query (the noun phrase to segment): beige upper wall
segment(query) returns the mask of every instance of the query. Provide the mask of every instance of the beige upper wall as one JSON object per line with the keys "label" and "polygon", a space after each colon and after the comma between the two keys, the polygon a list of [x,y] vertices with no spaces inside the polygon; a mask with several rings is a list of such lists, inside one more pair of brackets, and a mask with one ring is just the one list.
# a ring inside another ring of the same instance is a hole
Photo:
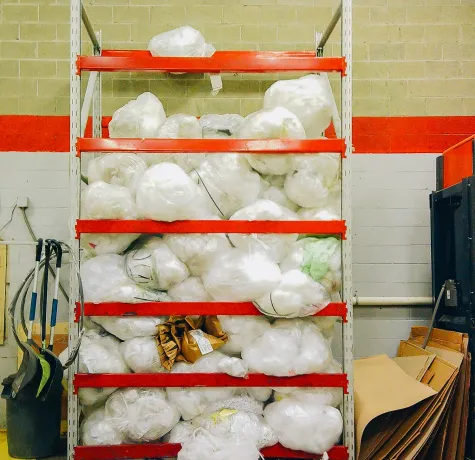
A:
{"label": "beige upper wall", "polygon": [[[355,116],[442,115],[475,115],[475,0],[354,0],[354,112]],[[207,39],[219,49],[261,49],[265,50],[312,49],[314,32],[325,28],[338,0],[84,0],[92,21],[102,29],[104,47],[123,48],[144,48],[154,34],[188,23],[201,30]],[[0,0],[0,114],[67,114],[69,109],[68,89],[69,83],[69,0]],[[248,113],[260,108],[260,99],[273,76],[226,77],[225,90],[216,98],[210,97],[208,80],[149,75],[145,81],[142,75],[109,74],[104,76],[104,113],[108,114],[142,91],[149,90],[162,98],[169,113],[182,112],[197,114],[216,111]],[[335,31],[325,54],[339,53],[339,31]]]}

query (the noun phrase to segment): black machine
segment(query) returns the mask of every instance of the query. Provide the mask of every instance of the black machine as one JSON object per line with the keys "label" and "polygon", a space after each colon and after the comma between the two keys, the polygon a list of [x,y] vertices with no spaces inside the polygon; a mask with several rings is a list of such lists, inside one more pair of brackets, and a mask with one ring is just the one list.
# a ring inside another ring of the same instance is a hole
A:
{"label": "black machine", "polygon": [[469,334],[469,351],[472,357],[470,397],[467,438],[466,459],[475,460],[475,286],[475,135],[447,151],[437,159],[437,190],[430,195],[431,218],[432,274],[433,297],[437,298],[443,289],[443,296],[438,309],[435,314],[435,327]]}

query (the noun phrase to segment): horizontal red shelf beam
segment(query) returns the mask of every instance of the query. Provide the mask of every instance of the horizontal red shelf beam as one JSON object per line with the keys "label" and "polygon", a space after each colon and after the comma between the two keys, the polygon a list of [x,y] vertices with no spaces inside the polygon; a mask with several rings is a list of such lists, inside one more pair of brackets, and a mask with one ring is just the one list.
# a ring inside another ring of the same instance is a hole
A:
{"label": "horizontal red shelf beam", "polygon": [[77,71],[102,71],[106,72],[125,71],[160,72],[213,73],[262,73],[291,71],[304,72],[339,72],[345,75],[346,67],[346,60],[342,57],[317,57],[315,52],[276,52],[254,51],[216,51],[212,57],[153,57],[148,50],[103,50],[101,56],[77,56]]}
{"label": "horizontal red shelf beam", "polygon": [[239,387],[243,388],[254,387],[326,387],[343,388],[346,394],[348,387],[347,374],[310,374],[285,377],[279,377],[253,373],[244,378],[239,378],[220,373],[195,373],[191,374],[169,373],[155,373],[105,374],[89,374],[79,373],[74,375],[74,383],[75,391],[80,388],[131,387],[154,387],[158,388],[167,387]]}
{"label": "horizontal red shelf beam", "polygon": [[[75,460],[102,460],[131,459],[176,457],[181,449],[181,444],[155,443],[157,444],[148,443],[150,444],[129,444],[102,446],[78,446],[74,448],[75,452],[74,456]],[[276,445],[262,449],[261,452],[265,458],[284,458],[307,459],[321,459],[321,455],[291,450],[278,444]],[[335,446],[327,452],[331,460],[346,460],[349,458],[348,449],[344,446]]]}
{"label": "horizontal red shelf beam", "polygon": [[283,139],[263,139],[259,140],[253,139],[148,139],[126,138],[78,138],[77,143],[78,156],[83,152],[157,153],[175,154],[186,153],[213,153],[222,154],[222,152],[268,154],[309,154],[322,152],[345,153],[345,139],[309,139],[305,140]]}
{"label": "horizontal red shelf beam", "polygon": [[82,233],[132,233],[155,234],[180,233],[227,233],[286,234],[290,233],[311,234],[340,235],[345,239],[346,231],[346,221],[252,221],[230,220],[195,220],[168,222],[145,220],[77,220],[76,225],[77,238]]}

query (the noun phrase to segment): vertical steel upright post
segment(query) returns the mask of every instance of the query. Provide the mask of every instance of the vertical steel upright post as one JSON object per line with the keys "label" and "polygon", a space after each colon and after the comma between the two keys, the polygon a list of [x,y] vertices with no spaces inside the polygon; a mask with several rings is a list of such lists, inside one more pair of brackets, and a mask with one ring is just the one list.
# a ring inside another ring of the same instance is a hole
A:
{"label": "vertical steel upright post", "polygon": [[[95,89],[93,95],[93,137],[98,138],[102,137],[102,72],[99,72],[96,81]],[[100,45],[102,48],[102,35],[100,31],[96,32],[96,34]],[[96,55],[100,55],[101,51],[95,48],[93,53]]]}
{"label": "vertical steel upright post", "polygon": [[[76,57],[81,54],[81,0],[70,0],[70,153],[69,157],[70,177],[70,215],[69,226],[70,246],[75,256],[79,261],[79,244],[75,237],[75,227],[79,214],[80,180],[80,159],[76,155],[76,140],[80,136],[81,122],[81,107],[80,103],[81,91],[81,80],[76,71]],[[77,361],[69,368],[68,395],[68,438],[67,442],[68,454],[68,460],[74,460],[74,448],[78,443],[78,404],[77,397],[74,393],[73,381],[74,375],[77,371]],[[70,268],[70,290],[69,315],[68,342],[71,350],[72,345],[77,343],[78,329],[75,323],[75,302],[77,298],[78,288],[75,270]]]}
{"label": "vertical steel upright post", "polygon": [[341,95],[342,127],[342,135],[346,142],[346,157],[342,163],[342,218],[346,221],[347,227],[346,240],[343,241],[343,297],[347,304],[348,311],[347,316],[348,322],[343,325],[343,360],[344,372],[348,375],[349,383],[349,391],[344,400],[344,441],[349,450],[349,460],[355,460],[354,417],[353,371],[353,298],[352,275],[352,208],[351,189],[352,185],[351,177],[352,141],[352,0],[342,0],[342,16],[341,21],[342,53],[346,60],[346,76],[342,77]]}

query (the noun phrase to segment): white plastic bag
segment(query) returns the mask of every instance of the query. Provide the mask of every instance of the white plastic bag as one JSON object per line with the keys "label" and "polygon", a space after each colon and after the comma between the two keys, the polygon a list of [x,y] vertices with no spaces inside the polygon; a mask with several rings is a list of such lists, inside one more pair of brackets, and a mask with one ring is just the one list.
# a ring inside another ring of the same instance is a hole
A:
{"label": "white plastic bag", "polygon": [[120,344],[120,350],[125,361],[134,373],[153,373],[168,372],[161,364],[160,357],[158,351],[156,337],[148,337],[137,337],[126,341]]}
{"label": "white plastic bag", "polygon": [[209,57],[213,55],[215,51],[214,47],[206,43],[202,34],[197,30],[189,26],[181,26],[181,27],[156,35],[149,41],[148,49],[153,56],[172,57]]}
{"label": "white plastic bag", "polygon": [[158,136],[159,128],[162,125],[166,118],[165,112],[162,104],[158,98],[148,91],[139,96],[114,112],[111,122],[109,124],[109,134],[110,138],[155,138]]}
{"label": "white plastic bag", "polygon": [[234,248],[227,251],[215,259],[209,270],[203,276],[203,281],[206,291],[217,301],[254,301],[271,291],[277,286],[281,278],[281,273],[278,265],[263,254],[259,252],[252,253]]}
{"label": "white plastic bag", "polygon": [[225,234],[166,234],[163,238],[173,252],[181,261],[187,265],[192,275],[201,276],[204,272],[208,270],[216,257],[231,248],[228,238]]}
{"label": "white plastic bag", "polygon": [[168,290],[168,294],[174,301],[181,302],[208,302],[212,300],[211,296],[207,293],[202,282],[201,278],[197,277],[190,277],[180,283],[175,285]]}
{"label": "white plastic bag", "polygon": [[299,118],[305,129],[308,138],[319,138],[331,122],[332,110],[332,96],[324,76],[316,75],[308,75],[303,77],[291,80],[283,80],[275,82],[266,92],[264,98],[264,108],[283,107],[289,110]]}
{"label": "white plastic bag", "polygon": [[135,192],[136,184],[139,177],[146,171],[147,167],[146,163],[138,156],[134,154],[126,154],[110,153],[91,159],[88,165],[88,180],[89,184],[100,181],[115,185],[123,186],[129,188],[133,194]]}
{"label": "white plastic bag", "polygon": [[167,295],[160,292],[147,290],[135,284],[127,275],[125,268],[124,257],[116,254],[104,254],[90,259],[81,265],[81,276],[83,284],[85,301],[94,303],[109,302],[138,303],[149,301],[165,301],[169,299]]}
{"label": "white plastic bag", "polygon": [[128,438],[135,442],[148,442],[157,440],[171,430],[178,422],[180,417],[178,412],[174,406],[168,402],[164,390],[157,388],[128,388],[118,390],[109,397],[105,405],[105,412],[112,424],[116,428]]}
{"label": "white plastic bag", "polygon": [[256,172],[252,171],[247,160],[242,155],[236,154],[208,155],[206,161],[195,171],[190,174],[191,176],[199,186],[207,200],[208,206],[215,213],[223,218],[227,218],[239,209],[252,203],[257,200],[261,192],[261,181],[260,177]]}
{"label": "white plastic bag", "polygon": [[267,318],[263,316],[222,316],[218,316],[222,329],[228,335],[228,340],[220,349],[221,352],[232,355],[239,355],[244,347],[261,335],[271,327]]}
{"label": "white plastic bag", "polygon": [[201,117],[199,121],[202,129],[203,138],[226,138],[233,137],[242,124],[244,119],[241,115],[235,114],[208,114]]}
{"label": "white plastic bag", "polygon": [[332,364],[332,356],[330,346],[315,324],[311,320],[296,319],[292,320],[278,320],[273,324],[271,329],[265,332],[242,350],[242,358],[251,371],[278,376],[288,376],[322,372]]}
{"label": "white plastic bag", "polygon": [[339,410],[329,406],[306,403],[287,398],[280,401],[272,403],[266,407],[264,415],[265,421],[276,433],[279,441],[282,445],[288,448],[318,454],[323,454],[337,443],[342,433],[343,427],[343,421]]}
{"label": "white plastic bag", "polygon": [[343,397],[343,388],[317,388],[285,388],[275,389],[275,393],[274,396],[276,401],[278,401],[286,398],[303,403],[305,405],[326,405],[334,407],[338,407],[342,403]]}
{"label": "white plastic bag", "polygon": [[158,330],[157,326],[167,321],[168,316],[148,316],[126,317],[100,316],[93,317],[94,322],[100,325],[110,333],[122,340],[129,340],[138,337],[148,337],[157,335]]}
{"label": "white plastic bag", "polygon": [[316,281],[323,285],[329,293],[334,293],[338,292],[341,286],[341,241],[333,237],[319,238],[305,238],[294,243],[286,258],[282,261],[281,266],[283,272],[295,269],[299,269],[310,276]]}
{"label": "white plastic bag", "polygon": [[137,212],[135,202],[129,189],[126,187],[108,184],[104,182],[99,181],[88,185],[81,195],[81,216],[85,219],[137,219]]}
{"label": "white plastic bag", "polygon": [[139,234],[122,234],[118,233],[104,234],[83,234],[81,237],[81,247],[85,249],[89,255],[95,256],[105,254],[119,254],[125,251],[131,244],[135,240],[141,235]]}
{"label": "white plastic bag", "polygon": [[302,272],[298,269],[294,269],[287,272],[283,273],[279,286],[272,291],[256,301],[256,305],[260,311],[267,315],[275,317],[291,318],[309,316],[313,315],[321,310],[329,304],[330,300],[330,296],[322,285],[314,280],[308,275]]}
{"label": "white plastic bag", "polygon": [[332,317],[324,316],[318,317],[312,317],[312,320],[318,327],[326,339],[327,338],[330,342],[333,337],[336,321],[337,323],[337,317]]}
{"label": "white plastic bag", "polygon": [[331,190],[340,180],[341,176],[341,158],[339,153],[319,153],[317,154],[310,154],[296,155],[294,159],[294,166],[295,170],[307,170],[316,172],[322,176],[324,185]]}
{"label": "white plastic bag", "polygon": [[168,443],[178,443],[182,444],[186,441],[191,438],[196,428],[192,424],[191,422],[180,421],[172,430],[163,437],[162,441]]}
{"label": "white plastic bag", "polygon": [[210,214],[204,202],[204,200],[196,183],[177,165],[172,163],[164,162],[150,167],[142,176],[138,183],[136,198],[138,211],[142,217],[155,220],[169,221],[203,218]]}
{"label": "white plastic bag", "polygon": [[[251,252],[261,252],[267,256],[272,260],[278,263],[284,258],[293,243],[297,242],[298,234],[237,234],[233,233],[228,236],[235,247]],[[297,220],[297,215],[288,209],[270,200],[259,200],[254,203],[241,209],[233,214],[229,220],[243,220],[247,221],[260,220],[273,220],[277,221],[284,220]]]}
{"label": "white plastic bag", "polygon": [[[296,213],[299,209],[299,206],[295,203],[289,199],[284,190],[283,187],[270,186],[264,190],[259,198],[272,201]],[[282,175],[277,177],[283,177]]]}
{"label": "white plastic bag", "polygon": [[143,287],[151,289],[166,290],[176,284],[183,282],[189,275],[189,271],[186,265],[178,259],[162,238],[151,236],[143,239],[131,250],[126,254],[125,263],[127,274],[135,283]]}
{"label": "white plastic bag", "polygon": [[89,413],[81,423],[80,429],[82,444],[87,446],[110,445],[118,445],[126,442],[126,439],[122,433],[113,426],[106,416],[104,407],[102,406]]}
{"label": "white plastic bag", "polygon": [[[301,123],[295,115],[283,107],[274,107],[276,108],[264,109],[251,114],[246,117],[241,127],[236,134],[236,138],[247,139],[306,139],[305,130]],[[262,174],[271,174],[282,175],[292,170],[293,166],[293,155],[285,154],[250,154],[245,156],[253,168]]]}
{"label": "white plastic bag", "polygon": [[341,220],[341,208],[338,208],[327,206],[320,208],[301,208],[297,213],[300,220],[304,220],[324,221]]}

